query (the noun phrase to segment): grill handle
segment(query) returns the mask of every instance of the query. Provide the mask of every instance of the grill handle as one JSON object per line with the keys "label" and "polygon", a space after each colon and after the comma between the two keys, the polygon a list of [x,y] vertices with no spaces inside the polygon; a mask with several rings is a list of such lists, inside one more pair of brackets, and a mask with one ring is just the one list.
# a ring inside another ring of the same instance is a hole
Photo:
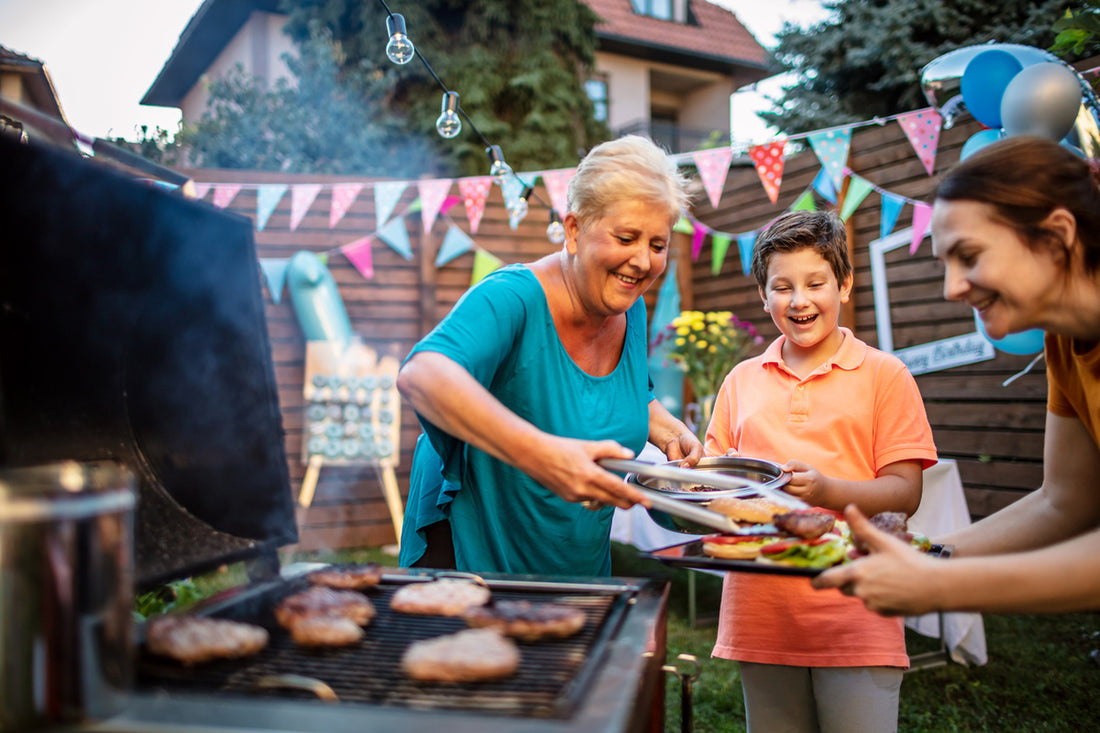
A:
{"label": "grill handle", "polygon": [[690,670],[686,672],[677,665],[667,664],[662,666],[662,671],[672,674],[679,678],[681,685],[681,733],[693,733],[693,694],[692,685],[701,673],[701,667],[696,656],[689,654],[679,654],[676,659],[685,663]]}

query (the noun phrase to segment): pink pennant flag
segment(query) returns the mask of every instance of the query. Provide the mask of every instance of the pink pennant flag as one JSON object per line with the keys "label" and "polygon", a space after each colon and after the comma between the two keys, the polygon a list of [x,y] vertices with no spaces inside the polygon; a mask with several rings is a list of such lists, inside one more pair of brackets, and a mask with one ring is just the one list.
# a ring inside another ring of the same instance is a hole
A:
{"label": "pink pennant flag", "polygon": [[197,200],[202,200],[211,188],[211,183],[196,183],[194,185],[194,198]]}
{"label": "pink pennant flag", "polygon": [[915,152],[925,167],[928,174],[932,176],[933,172],[943,118],[933,107],[918,112],[902,115],[896,118],[909,140]]}
{"label": "pink pennant flag", "polygon": [[462,202],[462,198],[458,196],[448,195],[443,201],[439,208],[440,215],[446,215],[453,206]]}
{"label": "pink pennant flag", "polygon": [[470,234],[476,233],[485,208],[486,200],[493,181],[491,176],[462,178],[458,180],[459,189],[464,202],[470,227]]}
{"label": "pink pennant flag", "polygon": [[292,198],[289,230],[295,230],[322,188],[322,184],[293,184],[291,187]]}
{"label": "pink pennant flag", "polygon": [[924,238],[929,226],[932,213],[932,207],[926,203],[918,202],[913,202],[913,209],[912,237],[909,251],[911,255],[915,254]]}
{"label": "pink pennant flag", "polygon": [[702,224],[696,221],[694,224],[692,250],[692,260],[694,261],[698,259],[702,245],[708,231],[708,229]]}
{"label": "pink pennant flag", "polygon": [[241,184],[215,184],[212,203],[220,208],[227,208],[241,188]]}
{"label": "pink pennant flag", "polygon": [[362,238],[341,247],[341,251],[366,280],[373,278],[373,269],[371,247],[372,234]]}
{"label": "pink pennant flag", "polygon": [[421,214],[423,229],[425,233],[430,231],[438,215],[441,206],[452,184],[453,179],[433,179],[431,180],[422,180],[417,183],[419,195],[421,200]]}
{"label": "pink pennant flag", "polygon": [[363,184],[357,183],[342,183],[333,185],[329,224],[329,229],[334,228],[338,222],[342,219],[363,188]]}
{"label": "pink pennant flag", "polygon": [[560,217],[564,218],[568,209],[567,193],[569,183],[576,172],[575,168],[542,171],[541,176],[547,189],[553,207]]}
{"label": "pink pennant flag", "polygon": [[733,154],[732,147],[723,147],[693,152],[692,157],[711,203],[714,208],[718,207]]}

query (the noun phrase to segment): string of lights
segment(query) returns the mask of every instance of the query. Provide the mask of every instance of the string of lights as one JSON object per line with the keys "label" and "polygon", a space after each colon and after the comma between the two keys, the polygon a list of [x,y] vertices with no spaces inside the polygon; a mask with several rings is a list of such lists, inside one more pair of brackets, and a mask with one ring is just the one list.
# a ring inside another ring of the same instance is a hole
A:
{"label": "string of lights", "polygon": [[[519,195],[509,206],[510,212],[518,219],[524,218],[528,212],[531,197],[541,205],[547,206],[534,192],[534,187],[520,177],[506,161],[499,145],[494,145],[481,133],[460,104],[460,97],[457,92],[449,90],[411,39],[403,15],[392,12],[385,0],[378,0],[387,14],[386,25],[389,38],[386,48],[386,56],[393,64],[406,65],[416,56],[443,91],[440,116],[436,119],[436,130],[444,139],[452,139],[461,133],[463,118],[472,132],[483,142],[490,165],[489,174],[497,185],[503,187],[508,177],[513,177],[523,186]],[[556,245],[564,242],[565,232],[557,212],[551,207],[547,207],[550,212],[550,223],[547,229],[548,239]]]}

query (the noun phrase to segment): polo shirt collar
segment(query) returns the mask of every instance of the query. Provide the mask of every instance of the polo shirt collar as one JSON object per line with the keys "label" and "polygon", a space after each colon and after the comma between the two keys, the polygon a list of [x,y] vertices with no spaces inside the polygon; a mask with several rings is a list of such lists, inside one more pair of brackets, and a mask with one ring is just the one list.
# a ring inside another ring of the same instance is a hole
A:
{"label": "polo shirt collar", "polygon": [[[869,346],[856,338],[851,330],[845,327],[838,327],[844,338],[838,350],[826,363],[815,369],[815,373],[835,367],[847,370],[853,370],[859,367],[865,359]],[[782,348],[786,340],[785,335],[780,335],[765,351],[762,356],[764,365],[771,363],[778,365],[782,364]]]}

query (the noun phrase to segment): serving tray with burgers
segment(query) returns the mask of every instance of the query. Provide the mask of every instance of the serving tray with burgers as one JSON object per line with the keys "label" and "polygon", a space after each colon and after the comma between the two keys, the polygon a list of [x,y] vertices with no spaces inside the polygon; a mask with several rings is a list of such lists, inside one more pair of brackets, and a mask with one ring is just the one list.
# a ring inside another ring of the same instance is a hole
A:
{"label": "serving tray with burgers", "polygon": [[[680,533],[705,536],[643,554],[669,564],[696,568],[809,576],[858,556],[866,550],[854,541],[846,523],[833,513],[812,507],[781,489],[790,479],[776,463],[750,457],[705,457],[693,468],[680,468],[674,461],[666,464],[646,464],[636,461],[600,461],[608,469],[630,471],[626,479],[651,499],[650,515],[660,526]],[[940,555],[940,548],[931,545],[925,537],[908,532],[904,513],[884,512],[871,519],[876,525],[925,551]]]}

